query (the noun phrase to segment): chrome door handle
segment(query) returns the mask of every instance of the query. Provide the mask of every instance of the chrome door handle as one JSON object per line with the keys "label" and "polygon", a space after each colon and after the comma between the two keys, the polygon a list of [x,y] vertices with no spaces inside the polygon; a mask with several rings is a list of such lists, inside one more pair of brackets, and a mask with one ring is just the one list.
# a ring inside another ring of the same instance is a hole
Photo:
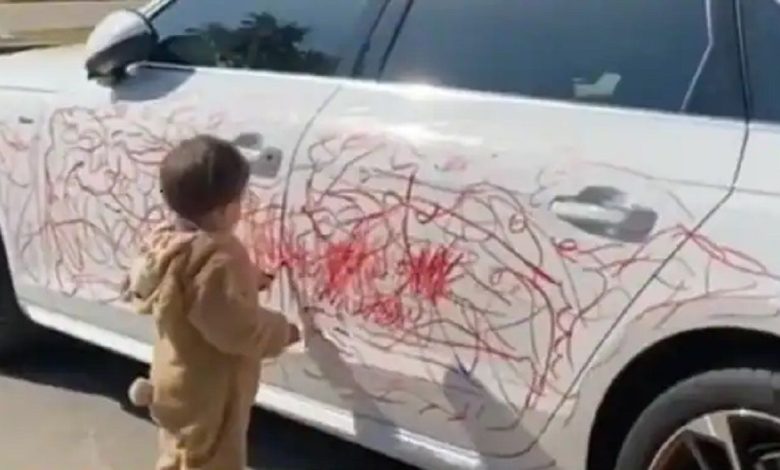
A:
{"label": "chrome door handle", "polygon": [[243,149],[261,149],[263,142],[263,138],[262,134],[253,132],[247,133],[242,133],[235,137],[231,142],[236,146]]}
{"label": "chrome door handle", "polygon": [[263,134],[250,132],[238,134],[231,142],[245,154],[250,163],[250,172],[255,176],[263,178],[275,178],[278,174],[280,170],[283,157],[283,152],[278,148],[271,146],[263,146],[264,141]]}
{"label": "chrome door handle", "polygon": [[590,234],[623,242],[636,243],[645,240],[652,232],[658,218],[657,213],[651,209],[635,205],[630,205],[625,202],[625,194],[615,188],[595,186],[586,188],[574,196],[558,196],[552,201],[550,209],[560,219]]}
{"label": "chrome door handle", "polygon": [[264,178],[273,178],[277,176],[281,167],[283,157],[283,153],[279,148],[269,146],[262,149],[259,155],[256,159],[250,160],[250,170],[253,175]]}

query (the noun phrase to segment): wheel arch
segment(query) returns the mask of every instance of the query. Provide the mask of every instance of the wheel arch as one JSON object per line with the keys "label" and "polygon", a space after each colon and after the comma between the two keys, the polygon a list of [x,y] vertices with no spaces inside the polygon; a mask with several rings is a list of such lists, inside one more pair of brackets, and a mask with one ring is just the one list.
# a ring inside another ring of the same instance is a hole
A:
{"label": "wheel arch", "polygon": [[[602,470],[612,468],[623,440],[634,421],[649,403],[666,389],[683,379],[704,371],[729,367],[763,367],[780,369],[780,335],[759,328],[740,326],[710,326],[678,332],[660,339],[644,348],[623,365],[610,383],[597,406],[587,445],[587,470]],[[646,380],[649,375],[653,380]]]}

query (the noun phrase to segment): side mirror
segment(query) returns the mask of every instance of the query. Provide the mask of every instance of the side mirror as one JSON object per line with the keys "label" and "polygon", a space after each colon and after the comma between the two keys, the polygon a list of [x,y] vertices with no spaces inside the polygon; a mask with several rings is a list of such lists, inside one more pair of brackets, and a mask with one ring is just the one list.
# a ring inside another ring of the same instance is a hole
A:
{"label": "side mirror", "polygon": [[120,10],[110,14],[99,23],[88,38],[86,47],[87,53],[86,67],[88,78],[112,82],[124,78],[128,65],[148,59],[157,40],[157,34],[145,16],[135,10]]}

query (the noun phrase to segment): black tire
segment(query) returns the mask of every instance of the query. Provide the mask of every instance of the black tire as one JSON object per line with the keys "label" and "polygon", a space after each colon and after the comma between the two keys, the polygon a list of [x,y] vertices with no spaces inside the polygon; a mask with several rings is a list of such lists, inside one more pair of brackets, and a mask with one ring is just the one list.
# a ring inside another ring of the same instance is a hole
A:
{"label": "black tire", "polygon": [[6,358],[14,354],[22,351],[39,337],[42,329],[38,327],[24,314],[19,306],[14,290],[5,254],[5,249],[0,239],[0,359]]}
{"label": "black tire", "polygon": [[758,412],[780,418],[780,374],[769,370],[755,369],[721,369],[700,374],[678,383],[656,398],[641,414],[629,432],[623,444],[614,470],[648,470],[655,455],[666,441],[679,429],[687,423],[705,414],[723,410],[742,409]]}
{"label": "black tire", "polygon": [[1,307],[0,314],[0,358],[5,358],[12,354],[19,352],[23,349],[25,345],[29,344],[33,337],[32,333],[33,329],[26,318],[21,318],[9,308],[5,302],[0,302]]}

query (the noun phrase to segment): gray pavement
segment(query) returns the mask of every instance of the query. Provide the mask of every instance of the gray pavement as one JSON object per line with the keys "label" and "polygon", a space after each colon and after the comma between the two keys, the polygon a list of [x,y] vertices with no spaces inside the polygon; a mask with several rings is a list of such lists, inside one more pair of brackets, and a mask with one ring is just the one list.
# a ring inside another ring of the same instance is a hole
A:
{"label": "gray pavement", "polygon": [[[4,359],[0,366],[0,470],[141,470],[153,468],[155,449],[155,429],[144,414],[128,407],[125,396],[126,387],[133,378],[147,369],[140,364],[98,349],[65,340],[60,344],[25,355]],[[261,410],[256,410],[250,435],[250,461],[252,469],[297,470],[348,470],[352,469],[393,470],[412,470],[401,464],[359,447]]]}

